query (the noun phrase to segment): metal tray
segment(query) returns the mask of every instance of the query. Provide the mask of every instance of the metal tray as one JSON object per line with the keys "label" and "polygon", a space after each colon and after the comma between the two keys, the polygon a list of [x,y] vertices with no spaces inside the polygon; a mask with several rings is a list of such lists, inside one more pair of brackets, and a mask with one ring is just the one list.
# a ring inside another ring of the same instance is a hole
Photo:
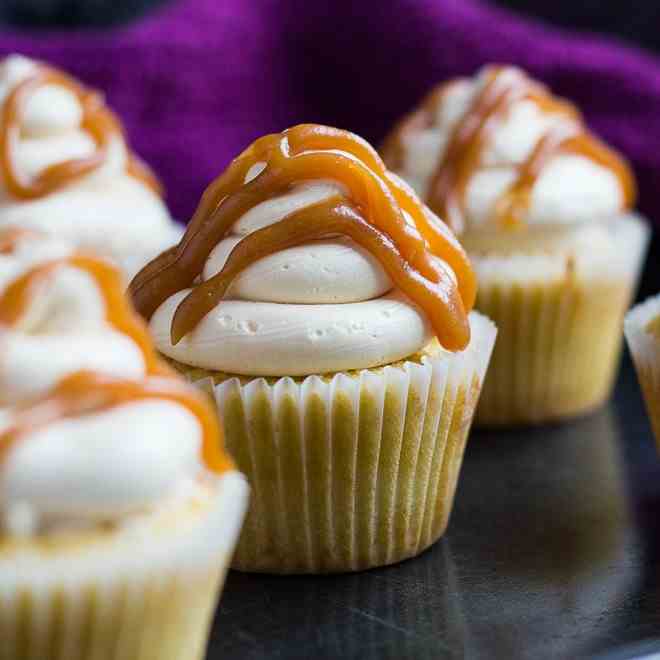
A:
{"label": "metal tray", "polygon": [[469,442],[452,520],[446,537],[419,557],[388,568],[351,575],[315,577],[279,577],[230,573],[213,629],[207,660],[298,658],[328,659],[543,658],[643,658],[660,648],[660,464],[631,363],[626,356],[612,402],[600,412],[567,425],[505,432],[474,432]]}

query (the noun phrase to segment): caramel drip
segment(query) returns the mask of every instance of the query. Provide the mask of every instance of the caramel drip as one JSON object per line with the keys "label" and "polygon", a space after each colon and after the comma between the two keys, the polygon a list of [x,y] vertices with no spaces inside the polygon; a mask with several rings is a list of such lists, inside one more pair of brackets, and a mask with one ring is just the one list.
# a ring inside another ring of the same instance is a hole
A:
{"label": "caramel drip", "polygon": [[119,332],[131,338],[143,354],[146,369],[148,374],[166,374],[171,372],[158,360],[144,323],[133,311],[123,292],[123,286],[120,275],[114,267],[101,259],[80,255],[75,255],[39,264],[12,281],[0,295],[0,326],[15,326],[27,312],[33,300],[43,286],[57,269],[68,266],[85,271],[93,278],[105,303],[107,322]]}
{"label": "caramel drip", "polygon": [[470,330],[460,298],[454,295],[454,283],[450,272],[440,270],[434,282],[409,267],[396,245],[388,235],[364,220],[358,209],[337,196],[314,205],[311,205],[289,215],[281,221],[254,232],[242,240],[232,252],[225,266],[221,272],[195,288],[177,309],[172,322],[172,333],[175,341],[193,330],[197,319],[209,312],[221,301],[235,277],[256,261],[275,252],[319,238],[329,233],[345,235],[372,254],[379,254],[381,264],[396,286],[403,290],[420,305],[433,327],[444,329],[443,339],[448,343],[457,344]]}
{"label": "caramel drip", "polygon": [[[0,128],[0,168],[6,187],[10,194],[19,199],[34,199],[46,196],[71,184],[101,167],[107,161],[109,148],[113,138],[118,137],[124,139],[120,121],[104,103],[102,97],[98,92],[88,90],[70,76],[46,66],[39,65],[36,71],[13,89],[3,104]],[[89,133],[96,144],[96,151],[88,157],[76,158],[54,164],[46,168],[31,180],[18,171],[14,157],[16,146],[21,136],[21,116],[28,100],[38,89],[51,84],[63,87],[75,95],[82,108],[81,129]],[[162,194],[161,184],[150,169],[136,156],[128,154],[127,173],[153,189],[157,194]]]}
{"label": "caramel drip", "polygon": [[9,451],[19,440],[51,424],[68,419],[101,413],[129,403],[150,400],[172,401],[188,409],[199,421],[202,431],[202,457],[206,466],[213,471],[219,473],[232,469],[232,463],[222,449],[222,436],[214,413],[203,395],[181,381],[167,378],[151,378],[138,381],[116,379],[93,372],[81,371],[66,377],[40,399],[18,407],[13,425],[0,435],[0,464],[5,460]]}
{"label": "caramel drip", "polygon": [[[278,224],[292,229],[292,234],[259,231],[248,241],[256,253],[266,254],[335,232],[359,239],[384,266],[398,256],[400,263],[396,281],[401,290],[435,319],[434,328],[440,342],[450,350],[463,349],[469,341],[469,327],[465,312],[473,307],[476,291],[476,280],[464,251],[446,226],[432,218],[409,188],[388,172],[379,156],[367,142],[348,132],[318,125],[299,125],[284,132],[259,139],[231,163],[227,170],[207,188],[180,244],[157,257],[135,277],[129,289],[139,312],[148,319],[170,295],[194,285],[212,249],[227,235],[234,223],[252,208],[304,181],[335,180],[347,189],[346,205],[334,200],[332,207],[315,207],[318,217],[304,210],[290,215]],[[196,326],[205,314],[220,301],[227,289],[223,283],[231,271],[234,277],[249,261],[243,261],[240,269],[231,258],[220,274],[195,290],[179,305],[172,327],[172,341],[176,343]],[[255,178],[245,184],[246,175],[255,164],[263,162],[268,166]],[[373,229],[381,240],[368,240],[364,238]],[[304,217],[308,227],[304,232],[300,227],[299,217]],[[442,312],[432,313],[434,304],[443,307]],[[447,263],[455,275],[448,272],[439,259]],[[407,222],[405,211],[414,222]],[[426,286],[419,286],[421,277]]]}
{"label": "caramel drip", "polygon": [[[465,194],[467,186],[475,172],[483,165],[483,152],[491,140],[493,132],[515,103],[524,99],[534,102],[542,112],[567,117],[566,126],[554,128],[539,141],[525,162],[519,165],[517,178],[494,205],[493,219],[498,225],[510,227],[520,225],[529,207],[532,189],[546,165],[561,152],[580,155],[613,172],[620,184],[623,194],[623,205],[627,208],[634,204],[636,193],[635,181],[629,166],[621,155],[609,148],[588,130],[578,109],[567,101],[553,97],[545,87],[516,70],[504,67],[494,67],[489,70],[485,85],[474,97],[468,109],[454,127],[447,146],[430,180],[427,204],[457,232],[463,231],[465,221]],[[436,89],[424,102],[421,107],[403,120],[386,140],[383,147],[384,161],[393,169],[400,169],[403,163],[404,139],[408,133],[434,127],[438,104],[455,80]]]}
{"label": "caramel drip", "polygon": [[14,253],[19,242],[24,239],[35,238],[43,236],[40,232],[25,228],[15,227],[11,227],[0,231],[0,255],[10,255]]}

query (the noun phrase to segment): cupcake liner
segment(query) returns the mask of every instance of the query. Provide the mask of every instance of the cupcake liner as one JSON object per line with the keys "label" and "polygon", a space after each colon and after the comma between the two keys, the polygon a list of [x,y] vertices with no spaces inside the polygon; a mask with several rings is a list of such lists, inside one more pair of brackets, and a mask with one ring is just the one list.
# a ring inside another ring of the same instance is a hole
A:
{"label": "cupcake liner", "polygon": [[400,364],[322,377],[313,375],[299,381],[286,377],[276,380],[231,378],[215,386],[210,378],[196,380],[197,370],[190,371],[189,378],[215,396],[228,450],[251,483],[253,498],[232,566],[240,570],[280,573],[320,573],[354,571],[393,563],[418,554],[440,537],[447,526],[468,432],[497,330],[490,321],[474,312],[471,316],[473,338],[467,350],[454,354],[442,351]]}
{"label": "cupcake liner", "polygon": [[610,228],[617,251],[617,258],[603,256],[589,245],[576,246],[572,256],[547,254],[498,256],[472,256],[480,285],[476,307],[494,321],[498,328],[498,338],[476,415],[475,424],[485,426],[541,423],[580,415],[599,407],[610,395],[620,355],[623,317],[634,294],[650,233],[644,222],[633,216],[625,216]]}
{"label": "cupcake liner", "polygon": [[624,332],[632,356],[659,451],[660,449],[660,338],[655,336],[646,329],[647,324],[660,315],[660,295],[656,295],[633,308],[627,315],[624,322]]}
{"label": "cupcake liner", "polygon": [[208,511],[185,511],[190,514],[124,528],[107,539],[101,531],[76,543],[50,542],[48,538],[18,540],[15,547],[0,546],[0,660],[161,660],[200,659],[204,657],[209,625],[245,511],[247,486],[241,474],[232,472],[220,477]]}

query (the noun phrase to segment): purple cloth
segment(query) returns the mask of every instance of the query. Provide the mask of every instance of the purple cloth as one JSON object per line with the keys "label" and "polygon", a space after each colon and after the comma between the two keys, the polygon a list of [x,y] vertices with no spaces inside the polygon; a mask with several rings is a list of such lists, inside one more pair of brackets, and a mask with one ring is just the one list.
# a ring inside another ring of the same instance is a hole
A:
{"label": "purple cloth", "polygon": [[523,19],[475,0],[393,0],[378,3],[332,0],[278,2],[274,0],[181,0],[129,27],[102,33],[24,33],[0,29],[1,55],[16,51],[52,62],[106,92],[110,103],[123,117],[134,147],[164,178],[171,209],[177,218],[189,218],[205,185],[253,138],[301,122],[320,122],[348,128],[377,143],[395,119],[413,105],[431,85],[453,75],[470,73],[486,62],[516,63],[550,84],[555,91],[572,99],[583,109],[592,127],[631,158],[639,178],[642,210],[660,222],[660,68],[658,59],[611,40],[558,30]]}

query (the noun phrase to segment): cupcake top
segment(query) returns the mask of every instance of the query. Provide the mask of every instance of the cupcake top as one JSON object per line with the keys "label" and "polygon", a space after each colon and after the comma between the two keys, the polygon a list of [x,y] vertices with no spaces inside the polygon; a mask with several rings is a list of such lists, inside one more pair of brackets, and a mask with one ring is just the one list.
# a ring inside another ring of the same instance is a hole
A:
{"label": "cupcake top", "polygon": [[11,229],[0,231],[0,339],[2,346],[0,357],[0,405],[8,405],[45,391],[65,375],[84,368],[119,376],[134,377],[162,371],[143,322],[134,312],[124,294],[121,274],[111,263],[75,250],[62,242],[32,231]]}
{"label": "cupcake top", "polygon": [[171,378],[119,379],[83,370],[70,375],[40,397],[3,412],[0,422],[0,511],[3,531],[11,536],[75,529],[92,525],[129,522],[136,515],[199,493],[211,476],[231,469],[232,465],[222,449],[220,432],[212,410],[202,395],[183,382]]}
{"label": "cupcake top", "polygon": [[105,105],[101,94],[84,86],[61,71],[21,56],[12,55],[0,62],[0,102],[2,106],[0,131],[0,226],[20,226],[44,230],[113,257],[151,249],[151,256],[177,240],[179,236],[160,197],[162,190],[159,182],[146,165],[128,149],[120,121]]}
{"label": "cupcake top", "polygon": [[302,375],[372,367],[400,360],[418,351],[435,336],[447,350],[462,350],[471,338],[467,314],[474,302],[476,282],[467,257],[449,229],[423,205],[411,189],[387,170],[371,146],[353,133],[319,125],[302,125],[256,140],[207,188],[181,242],[147,265],[129,286],[137,309],[147,318],[158,350],[188,365],[246,375]]}
{"label": "cupcake top", "polygon": [[547,88],[517,68],[506,66],[488,66],[471,79],[456,79],[435,88],[417,108],[400,122],[385,141],[381,152],[386,165],[410,183],[431,208],[456,231],[486,230],[500,232],[525,225],[545,227],[578,223],[610,217],[632,206],[635,198],[635,183],[631,170],[622,156],[607,146],[588,130],[578,109],[567,101],[553,96]]}

